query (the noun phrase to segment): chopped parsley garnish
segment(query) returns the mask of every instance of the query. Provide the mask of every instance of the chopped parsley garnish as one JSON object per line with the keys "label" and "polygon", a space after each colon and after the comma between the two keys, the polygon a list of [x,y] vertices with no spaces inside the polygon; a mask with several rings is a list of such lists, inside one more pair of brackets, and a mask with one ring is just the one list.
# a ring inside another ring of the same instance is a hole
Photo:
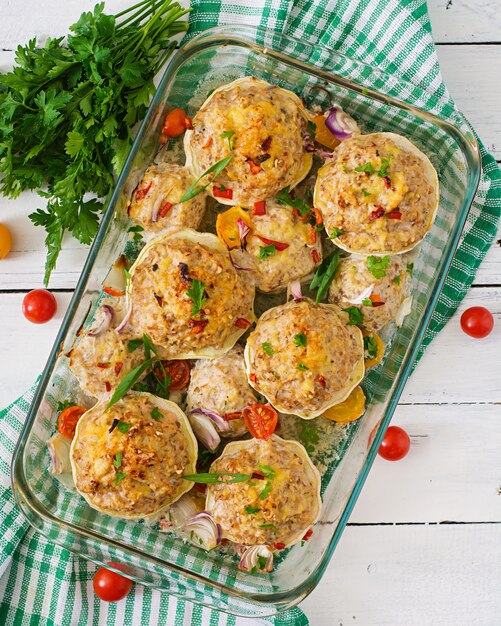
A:
{"label": "chopped parsley garnish", "polygon": [[368,162],[363,165],[356,167],[355,166],[355,171],[358,172],[364,172],[370,174],[375,174],[376,172],[375,168],[373,166],[370,162]]}
{"label": "chopped parsley garnish", "polygon": [[143,227],[139,225],[134,225],[136,226],[132,226],[128,229],[128,233],[133,233],[133,241],[138,242],[142,241],[142,237],[141,233],[142,231],[143,233],[144,229]]}
{"label": "chopped parsley garnish", "polygon": [[266,523],[259,526],[262,528],[270,529],[273,531],[274,535],[277,535],[278,530],[276,526],[272,523]]}
{"label": "chopped parsley garnish", "polygon": [[132,353],[143,344],[143,340],[142,338],[140,339],[133,339],[127,342],[127,349],[129,353]]}
{"label": "chopped parsley garnish", "polygon": [[344,230],[340,228],[334,227],[329,236],[330,239],[333,239],[341,236],[344,234]]}
{"label": "chopped parsley garnish", "polygon": [[338,268],[339,262],[339,251],[337,250],[326,257],[316,271],[310,285],[310,290],[318,288],[315,300],[316,305],[320,302],[329,288],[331,283],[334,278]]}
{"label": "chopped parsley garnish", "polygon": [[364,298],[362,301],[362,305],[364,306],[371,307],[373,306],[372,300],[369,298]]}
{"label": "chopped parsley garnish", "polygon": [[297,369],[303,371],[309,370],[309,367],[302,363],[300,363],[297,365]]}
{"label": "chopped parsley garnish", "polygon": [[[201,484],[232,484],[247,481],[251,479],[251,475],[247,474],[227,473],[199,473],[195,474],[182,476],[183,480],[187,480]],[[221,480],[221,477],[232,477],[228,480]]]}
{"label": "chopped parsley garnish", "polygon": [[276,473],[270,466],[258,463],[258,468],[263,475],[267,480],[264,488],[259,495],[259,499],[265,499],[268,495],[271,489],[271,480],[275,477]]}
{"label": "chopped parsley garnish", "polygon": [[386,271],[389,265],[390,260],[390,256],[385,256],[379,257],[371,255],[367,257],[366,262],[367,267],[374,277],[378,279],[382,278],[386,275]]}
{"label": "chopped parsley garnish", "polygon": [[301,333],[296,334],[293,339],[294,344],[299,347],[301,347],[306,346],[307,342],[307,338],[305,334],[306,333],[301,332]]}
{"label": "chopped parsley garnish", "polygon": [[310,136],[311,141],[314,142],[316,138],[316,131],[317,127],[315,123],[308,119],[307,124],[307,129],[308,133]]}
{"label": "chopped parsley garnish", "polygon": [[387,172],[389,166],[393,158],[391,153],[387,158],[382,161],[380,169],[378,170],[375,169],[371,162],[368,162],[361,166],[356,167],[355,170],[357,172],[364,172],[370,174],[377,174],[379,177],[384,178],[388,175]]}
{"label": "chopped parsley garnish", "polygon": [[351,170],[350,171],[346,165],[343,165],[342,168],[345,173],[349,173]]}
{"label": "chopped parsley garnish", "polygon": [[408,265],[407,263],[406,270],[407,272],[411,278],[413,277],[414,265],[414,263],[409,263]]}
{"label": "chopped parsley garnish", "polygon": [[268,496],[271,489],[271,480],[267,480],[266,484],[264,488],[259,495],[259,498],[263,500]]}
{"label": "chopped parsley garnish", "polygon": [[349,317],[348,325],[361,325],[364,321],[364,317],[362,311],[355,306],[353,306],[343,309],[343,310],[348,313]]}
{"label": "chopped parsley garnish", "polygon": [[193,316],[197,315],[200,312],[207,300],[207,299],[204,295],[205,291],[205,287],[204,283],[196,279],[191,281],[189,289],[187,291],[187,295],[193,302],[193,306],[191,314]]}
{"label": "chopped parsley garnish", "polygon": [[394,278],[392,282],[398,285],[400,285],[401,279],[400,274],[397,274]]}
{"label": "chopped parsley garnish", "polygon": [[231,130],[229,131],[225,131],[221,133],[220,137],[228,140],[228,143],[230,151],[233,150],[232,141],[232,137],[234,136],[235,132],[236,131]]}
{"label": "chopped parsley garnish", "polygon": [[387,158],[382,161],[381,167],[379,171],[377,173],[379,177],[384,178],[387,176],[387,170],[393,158],[393,156],[391,153]]}
{"label": "chopped parsley garnish", "polygon": [[261,509],[259,507],[255,507],[248,505],[246,506],[245,507],[245,512],[249,514],[254,514],[258,513]]}
{"label": "chopped parsley garnish", "polygon": [[151,417],[155,420],[157,421],[163,418],[163,414],[160,412],[159,408],[155,406],[152,410],[151,413]]}
{"label": "chopped parsley garnish", "polygon": [[75,403],[69,400],[66,400],[62,402],[58,402],[57,407],[57,411],[58,413],[61,412],[67,408],[75,405]]}
{"label": "chopped parsley garnish", "polygon": [[118,420],[118,424],[117,427],[120,433],[121,432],[123,434],[127,433],[128,431],[132,426],[132,424],[127,423],[120,420]]}
{"label": "chopped parsley garnish", "polygon": [[371,193],[367,191],[363,186],[361,189],[361,191],[364,197],[367,197],[371,195]]}
{"label": "chopped parsley garnish", "polygon": [[270,244],[265,246],[261,246],[258,255],[259,260],[263,260],[276,253],[276,247],[274,244]]}
{"label": "chopped parsley garnish", "polygon": [[269,342],[263,342],[262,345],[263,350],[266,354],[270,356],[274,354],[275,350],[274,350]]}
{"label": "chopped parsley garnish", "polygon": [[259,555],[257,558],[257,565],[259,570],[264,570],[266,567],[267,562],[267,558],[263,556]]}
{"label": "chopped parsley garnish", "polygon": [[123,456],[121,451],[120,451],[118,452],[117,452],[114,458],[113,463],[114,467],[118,469],[121,467],[122,463],[122,458]]}
{"label": "chopped parsley garnish", "polygon": [[290,187],[289,185],[276,194],[276,201],[280,204],[288,206],[297,209],[302,218],[303,217],[307,216],[313,209],[303,200],[299,198],[293,198],[289,191]]}
{"label": "chopped parsley garnish", "polygon": [[367,353],[370,358],[376,358],[378,353],[378,345],[376,340],[373,336],[369,335],[369,336],[364,337],[364,349]]}
{"label": "chopped parsley garnish", "polygon": [[120,481],[126,477],[126,473],[116,472],[115,477],[114,484],[117,485]]}
{"label": "chopped parsley garnish", "polygon": [[[233,158],[233,155],[230,155],[225,158],[217,162],[207,169],[188,189],[179,201],[181,203],[191,199],[206,189],[213,181],[229,164]],[[212,172],[214,174],[206,184],[199,185],[200,180]]]}

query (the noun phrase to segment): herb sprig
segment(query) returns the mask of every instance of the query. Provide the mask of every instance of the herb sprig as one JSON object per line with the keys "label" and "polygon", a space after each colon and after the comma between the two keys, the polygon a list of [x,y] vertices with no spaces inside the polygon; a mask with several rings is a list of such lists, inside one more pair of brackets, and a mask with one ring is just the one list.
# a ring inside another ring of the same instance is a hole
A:
{"label": "herb sprig", "polygon": [[328,290],[337,271],[339,263],[339,251],[336,250],[325,258],[317,269],[310,284],[310,290],[317,289],[315,301],[316,305],[321,301]]}
{"label": "herb sprig", "polygon": [[[190,186],[179,201],[181,203],[191,199],[205,190],[212,182],[229,164],[233,158],[233,155],[229,155],[214,164],[210,167],[193,183]],[[209,174],[214,174],[206,184],[199,184],[202,179]]]}
{"label": "herb sprig", "polygon": [[[46,206],[29,215],[32,222],[45,228],[47,253],[44,281],[47,285],[61,249],[64,233],[69,232],[83,244],[90,244],[96,235],[100,217],[116,176],[122,169],[133,142],[132,128],[144,116],[155,88],[153,80],[174,49],[176,43],[169,38],[186,29],[188,24],[179,20],[187,11],[171,0],[142,0],[114,16],[104,14],[104,2],[96,5],[93,12],[85,12],[70,28],[70,36],[50,39],[41,48],[34,38],[16,50],[16,65],[12,71],[0,75],[0,193],[13,199],[26,189],[35,190],[46,200]],[[99,198],[83,199],[89,191]]]}
{"label": "herb sprig", "polygon": [[191,280],[190,286],[186,293],[188,297],[192,300],[193,304],[191,315],[194,316],[198,314],[202,309],[204,305],[207,301],[207,297],[205,295],[205,284],[197,279]]}

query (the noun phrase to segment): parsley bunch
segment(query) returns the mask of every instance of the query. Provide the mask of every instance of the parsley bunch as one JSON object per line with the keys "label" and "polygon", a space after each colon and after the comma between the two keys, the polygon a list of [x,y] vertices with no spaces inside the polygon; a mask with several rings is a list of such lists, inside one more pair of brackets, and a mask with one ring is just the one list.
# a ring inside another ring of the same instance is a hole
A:
{"label": "parsley bunch", "polygon": [[71,34],[66,38],[48,39],[44,47],[38,48],[35,38],[16,50],[16,67],[10,72],[0,75],[0,193],[15,198],[24,190],[37,190],[47,201],[46,207],[30,215],[31,221],[46,228],[47,256],[44,281],[46,285],[61,249],[63,235],[67,231],[84,244],[90,244],[97,231],[100,214],[105,207],[101,200],[84,198],[90,192],[102,199],[109,194],[117,174],[121,171],[133,141],[131,129],[144,116],[154,89],[153,77],[163,66],[175,47],[172,36],[187,29],[187,23],[179,20],[187,11],[171,0],[144,0],[114,16],[104,14],[104,3],[98,4],[92,12],[83,13],[77,23],[70,27]]}

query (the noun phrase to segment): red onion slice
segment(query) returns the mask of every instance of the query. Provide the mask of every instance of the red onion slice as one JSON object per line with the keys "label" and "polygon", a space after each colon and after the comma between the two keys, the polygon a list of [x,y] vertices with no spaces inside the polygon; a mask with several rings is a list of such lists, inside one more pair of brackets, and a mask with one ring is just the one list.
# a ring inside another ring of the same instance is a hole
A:
{"label": "red onion slice", "polygon": [[332,106],[328,111],[328,113],[325,124],[328,129],[337,139],[342,140],[351,138],[354,133],[358,132],[358,126],[351,116],[344,112],[342,108],[338,106]]}
{"label": "red onion slice", "polygon": [[156,223],[158,220],[158,216],[163,204],[164,197],[160,193],[158,197],[157,197],[153,206],[151,218],[152,223]]}
{"label": "red onion slice", "polygon": [[246,245],[246,238],[250,231],[250,228],[245,224],[241,218],[237,218],[237,223],[239,232],[240,246],[242,250],[244,250]]}
{"label": "red onion slice", "polygon": [[200,442],[207,447],[210,451],[214,452],[217,448],[221,440],[213,422],[209,417],[204,414],[193,414],[193,413],[188,416],[195,435]]}
{"label": "red onion slice", "polygon": [[302,300],[303,299],[301,287],[301,284],[299,280],[296,280],[290,283],[290,292],[294,300],[294,301],[298,302]]}
{"label": "red onion slice", "polygon": [[232,430],[231,425],[225,420],[223,415],[216,411],[212,410],[208,410],[199,408],[196,408],[191,411],[191,414],[204,415],[208,417],[213,421],[217,428],[221,432],[231,432]]}
{"label": "red onion slice", "polygon": [[191,517],[184,526],[183,530],[188,535],[191,542],[208,550],[211,550],[221,543],[222,537],[222,531],[221,526],[217,523],[209,512],[205,511],[200,511]]}
{"label": "red onion slice", "polygon": [[249,268],[243,267],[237,264],[234,260],[231,254],[231,250],[229,253],[230,260],[234,268],[240,271],[252,271],[252,268]]}
{"label": "red onion slice", "polygon": [[91,337],[98,337],[104,333],[109,328],[113,321],[115,314],[114,309],[109,305],[103,305],[100,310],[102,314],[102,319],[99,325],[95,329],[91,329],[87,334]]}
{"label": "red onion slice", "polygon": [[129,321],[132,313],[132,301],[130,301],[128,307],[128,309],[123,319],[116,329],[116,332],[119,333],[123,332]]}
{"label": "red onion slice", "polygon": [[185,494],[178,500],[169,507],[166,516],[170,524],[169,527],[184,528],[185,524],[194,516],[196,515],[198,509],[193,497],[189,494]]}
{"label": "red onion slice", "polygon": [[[239,570],[247,572],[251,572],[255,568],[264,573],[271,572],[273,569],[273,552],[271,548],[266,545],[258,545],[256,546],[251,546],[245,550],[240,560],[238,567]],[[266,562],[263,568],[259,568],[258,563],[258,557],[265,557]]]}

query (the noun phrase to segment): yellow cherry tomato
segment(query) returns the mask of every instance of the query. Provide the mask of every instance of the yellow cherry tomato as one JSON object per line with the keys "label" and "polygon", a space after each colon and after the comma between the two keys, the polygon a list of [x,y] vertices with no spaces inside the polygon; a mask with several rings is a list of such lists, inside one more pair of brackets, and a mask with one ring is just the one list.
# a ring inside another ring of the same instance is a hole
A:
{"label": "yellow cherry tomato", "polygon": [[7,256],[11,249],[12,245],[12,238],[9,230],[4,224],[0,224],[0,260]]}
{"label": "yellow cherry tomato", "polygon": [[363,330],[364,337],[372,337],[376,343],[377,349],[376,355],[365,359],[365,368],[368,369],[377,365],[380,363],[384,355],[385,345],[377,333]]}
{"label": "yellow cherry tomato", "polygon": [[238,220],[242,221],[244,225],[248,227],[252,230],[253,227],[251,218],[248,212],[240,207],[236,206],[218,215],[216,223],[216,229],[218,237],[224,242],[229,249],[239,247],[241,242]]}
{"label": "yellow cherry tomato", "polygon": [[316,126],[316,141],[325,146],[331,149],[336,148],[341,142],[330,132],[325,123],[325,119],[324,115],[320,114],[314,117],[312,121]]}
{"label": "yellow cherry tomato", "polygon": [[361,387],[357,386],[351,393],[346,400],[328,409],[324,412],[323,416],[339,423],[348,423],[354,421],[362,416],[365,410],[365,396]]}

